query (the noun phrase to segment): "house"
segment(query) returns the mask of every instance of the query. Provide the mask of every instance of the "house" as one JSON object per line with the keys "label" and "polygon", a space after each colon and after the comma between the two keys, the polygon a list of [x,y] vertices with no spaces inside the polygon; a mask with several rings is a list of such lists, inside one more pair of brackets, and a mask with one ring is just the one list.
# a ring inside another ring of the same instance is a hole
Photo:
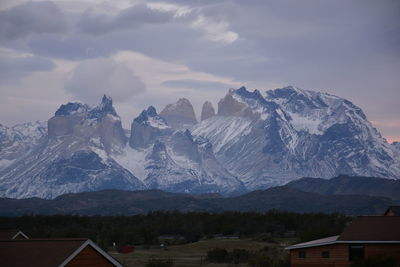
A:
{"label": "house", "polygon": [[311,267],[315,266],[328,267],[348,267],[357,258],[361,259],[373,256],[381,255],[393,258],[400,262],[400,216],[362,216],[356,218],[352,223],[348,225],[340,235],[334,236],[293,245],[286,248],[290,251],[291,267]]}
{"label": "house", "polygon": [[62,266],[66,266],[70,267],[77,266],[83,267],[88,266],[97,266],[101,267],[116,266],[121,267],[123,266],[89,239],[23,239],[17,240],[0,240],[0,252],[1,266],[15,267],[34,266],[49,267]]}
{"label": "house", "polygon": [[384,214],[386,216],[400,216],[400,206],[390,206],[386,211]]}
{"label": "house", "polygon": [[0,240],[6,240],[23,239],[29,239],[29,237],[21,231],[19,230],[1,230],[0,233]]}

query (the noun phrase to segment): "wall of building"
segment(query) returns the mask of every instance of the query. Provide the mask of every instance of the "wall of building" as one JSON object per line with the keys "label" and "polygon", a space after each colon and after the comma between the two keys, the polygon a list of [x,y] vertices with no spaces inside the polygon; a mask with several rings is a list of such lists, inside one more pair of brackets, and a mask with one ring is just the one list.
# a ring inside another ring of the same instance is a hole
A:
{"label": "wall of building", "polygon": [[369,256],[384,255],[388,257],[394,258],[400,262],[400,244],[369,244],[365,246],[365,254],[367,257]]}
{"label": "wall of building", "polygon": [[[333,244],[333,245],[313,247],[301,249],[295,249],[290,251],[291,257],[291,267],[348,267],[352,264],[349,260],[349,244]],[[393,258],[400,261],[400,244],[364,244],[364,252],[365,258],[372,256],[383,255]],[[331,257],[327,258],[322,258],[322,251],[329,251]],[[299,258],[298,256],[300,251],[306,251],[306,258]]]}
{"label": "wall of building", "polygon": [[[305,266],[311,267],[315,266],[315,267],[319,266],[324,267],[345,267],[349,266],[348,257],[348,245],[344,244],[336,244],[332,245],[313,247],[302,249],[297,249],[291,250],[291,266],[294,267],[307,267]],[[322,258],[322,251],[329,251],[330,257],[328,258]],[[306,258],[299,258],[298,255],[300,251],[306,251]]]}

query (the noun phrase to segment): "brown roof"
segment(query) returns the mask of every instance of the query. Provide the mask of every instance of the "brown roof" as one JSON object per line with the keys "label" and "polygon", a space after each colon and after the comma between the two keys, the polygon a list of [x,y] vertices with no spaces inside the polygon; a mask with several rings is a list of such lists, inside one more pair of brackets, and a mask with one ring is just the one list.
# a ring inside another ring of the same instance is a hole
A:
{"label": "brown roof", "polygon": [[400,216],[363,216],[355,218],[352,223],[348,225],[340,236],[334,236],[293,245],[285,248],[289,250],[319,246],[336,244],[341,243],[391,243],[400,243]]}
{"label": "brown roof", "polygon": [[29,239],[27,240],[13,240],[6,241],[4,240],[0,241],[0,257],[2,266],[16,267],[17,266],[30,266],[34,263],[35,266],[50,267],[58,266],[83,244],[88,239],[53,239],[49,240],[43,239]]}
{"label": "brown roof", "polygon": [[13,229],[11,230],[0,230],[0,240],[11,240],[16,235],[21,232],[23,234],[20,230]]}
{"label": "brown roof", "polygon": [[339,236],[338,241],[400,241],[400,217],[392,216],[362,216],[356,218],[351,224],[347,226],[341,235]]}

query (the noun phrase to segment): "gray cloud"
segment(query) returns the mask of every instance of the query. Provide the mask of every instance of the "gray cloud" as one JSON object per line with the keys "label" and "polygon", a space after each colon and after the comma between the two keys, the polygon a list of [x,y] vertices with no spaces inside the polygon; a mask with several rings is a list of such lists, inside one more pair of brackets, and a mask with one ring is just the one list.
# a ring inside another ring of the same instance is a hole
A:
{"label": "gray cloud", "polygon": [[66,22],[62,13],[53,2],[45,2],[29,2],[0,11],[0,38],[3,40],[11,40],[26,36],[32,33],[56,33],[66,31]]}
{"label": "gray cloud", "polygon": [[[219,75],[245,82],[249,88],[267,89],[269,84],[283,85],[292,84],[306,89],[321,90],[347,98],[365,110],[370,119],[376,121],[398,121],[400,91],[398,86],[400,79],[397,72],[400,67],[400,1],[349,0],[325,1],[311,0],[303,2],[287,0],[278,1],[258,0],[247,1],[227,0],[215,1],[199,0],[195,1],[171,0],[166,3],[189,6],[191,13],[182,17],[174,17],[173,12],[150,9],[143,5],[136,5],[113,15],[103,15],[89,11],[78,14],[65,13],[68,19],[72,16],[78,16],[79,23],[69,23],[77,28],[61,36],[53,35],[32,35],[17,46],[26,51],[40,56],[78,60],[101,57],[109,57],[121,50],[131,50],[155,58],[184,64],[191,70]],[[216,42],[206,38],[207,32],[191,25],[198,17],[204,17],[206,27],[210,21],[217,24],[221,21],[226,22],[223,30],[237,33],[239,38],[232,42]],[[168,81],[164,85],[195,89],[200,92],[201,88],[210,88],[210,84],[190,81]],[[80,93],[76,91],[77,98]]]}
{"label": "gray cloud", "polygon": [[34,72],[50,71],[55,68],[55,65],[52,61],[42,57],[36,56],[14,57],[6,56],[2,56],[0,59],[0,84],[12,84],[18,82],[20,78],[21,78]]}
{"label": "gray cloud", "polygon": [[115,101],[124,102],[128,101],[133,96],[141,93],[145,91],[146,87],[139,77],[135,75],[131,69],[123,63],[119,63],[111,59],[103,58],[96,59],[85,60],[76,67],[71,77],[65,85],[65,89],[68,93],[72,94],[74,98],[92,104],[100,98],[105,93],[111,95]]}
{"label": "gray cloud", "polygon": [[89,10],[84,13],[83,14],[78,24],[79,27],[83,32],[93,34],[103,34],[111,31],[131,28],[132,27],[136,27],[143,24],[160,24],[165,23],[172,19],[172,13],[162,12],[158,10],[148,8],[147,6],[142,4],[138,4],[123,10],[116,16],[105,14],[96,14]]}

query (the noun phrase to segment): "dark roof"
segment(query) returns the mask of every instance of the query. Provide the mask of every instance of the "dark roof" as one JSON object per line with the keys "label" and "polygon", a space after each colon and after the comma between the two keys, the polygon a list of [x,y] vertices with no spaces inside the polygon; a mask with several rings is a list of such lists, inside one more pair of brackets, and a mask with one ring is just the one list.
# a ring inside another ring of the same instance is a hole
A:
{"label": "dark roof", "polygon": [[67,240],[34,240],[22,240],[0,241],[0,255],[1,261],[4,266],[30,266],[34,261],[37,266],[49,267],[58,266],[66,259],[86,241],[85,239]]}
{"label": "dark roof", "polygon": [[19,230],[15,229],[11,229],[7,230],[0,230],[0,240],[10,240],[14,238],[17,234],[21,234],[25,237],[27,238],[27,236]]}
{"label": "dark roof", "polygon": [[35,266],[50,267],[58,266],[66,261],[68,261],[85,246],[90,245],[108,259],[109,261],[116,262],[115,266],[121,266],[113,259],[98,247],[91,241],[87,239],[29,239],[27,240],[0,240],[0,257],[2,266],[16,267],[23,266],[32,266],[32,263],[35,263]]}
{"label": "dark roof", "polygon": [[400,241],[400,217],[392,216],[363,216],[357,218],[349,225],[345,229],[341,235],[339,236],[338,241]]}
{"label": "dark roof", "polygon": [[400,243],[400,216],[362,216],[357,218],[347,226],[340,236],[334,236],[293,245],[286,248],[290,250],[311,247],[344,243],[394,243]]}
{"label": "dark roof", "polygon": [[385,215],[386,215],[390,209],[396,216],[400,216],[400,206],[391,206],[386,210]]}

